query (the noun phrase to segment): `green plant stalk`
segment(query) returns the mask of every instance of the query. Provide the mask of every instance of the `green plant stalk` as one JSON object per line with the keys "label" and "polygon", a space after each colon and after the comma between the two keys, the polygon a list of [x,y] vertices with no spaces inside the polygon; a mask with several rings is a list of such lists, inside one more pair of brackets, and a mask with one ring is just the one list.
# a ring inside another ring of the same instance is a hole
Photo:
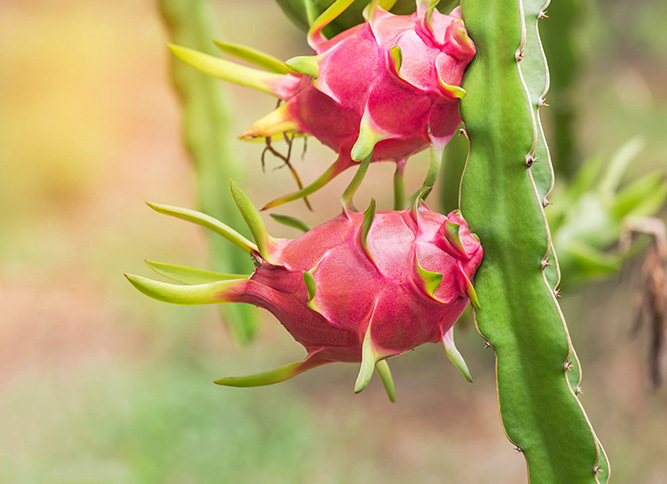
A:
{"label": "green plant stalk", "polygon": [[[578,367],[553,285],[544,269],[552,248],[544,211],[544,193],[552,185],[545,173],[550,167],[533,172],[535,149],[540,149],[540,128],[534,113],[535,92],[528,91],[545,82],[527,78],[546,75],[536,66],[520,67],[522,49],[534,49],[533,39],[527,39],[526,14],[535,14],[535,6],[519,0],[499,0],[494,2],[463,0],[462,7],[467,29],[477,48],[477,53],[466,74],[463,87],[468,94],[461,102],[461,112],[470,141],[470,152],[461,184],[460,206],[473,231],[479,235],[485,251],[484,261],[476,276],[475,287],[482,309],[474,312],[478,330],[495,350],[498,397],[503,424],[508,437],[525,456],[531,484],[570,484],[607,482],[610,467],[578,397],[581,392]],[[575,374],[575,389],[571,385],[570,374]],[[548,156],[537,162],[548,164]]]}
{"label": "green plant stalk", "polygon": [[[240,180],[242,172],[237,168],[230,144],[232,138],[229,127],[229,119],[224,89],[220,82],[198,72],[181,62],[171,59],[171,69],[174,86],[182,102],[182,116],[183,135],[185,146],[195,166],[197,181],[197,192],[201,211],[217,219],[229,221],[232,226],[241,227],[245,226],[229,193],[228,186],[230,178]],[[218,37],[212,23],[213,13],[208,0],[159,0],[160,12],[168,29],[170,42],[214,55],[218,52],[211,39]],[[223,319],[228,323],[233,339],[240,344],[250,343],[257,330],[257,322],[252,307],[232,303],[221,308]],[[250,257],[240,257],[234,247],[219,237],[211,235],[210,240],[214,269],[225,272],[248,273],[253,269]]]}
{"label": "green plant stalk", "polygon": [[439,190],[438,192],[441,211],[446,214],[459,208],[459,190],[462,176],[468,152],[469,144],[467,138],[462,134],[455,134],[446,146],[443,155],[443,159],[442,168],[440,173]]}

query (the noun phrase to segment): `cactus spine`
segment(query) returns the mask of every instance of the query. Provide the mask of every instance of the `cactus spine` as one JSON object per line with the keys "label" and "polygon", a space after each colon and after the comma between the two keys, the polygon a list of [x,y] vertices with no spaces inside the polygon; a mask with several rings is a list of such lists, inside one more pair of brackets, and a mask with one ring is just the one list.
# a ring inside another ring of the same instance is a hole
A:
{"label": "cactus spine", "polygon": [[[176,60],[171,66],[174,86],[182,101],[183,115],[183,135],[187,151],[191,157],[196,169],[199,204],[204,212],[219,219],[227,220],[233,225],[242,226],[242,220],[236,210],[229,208],[234,206],[227,190],[220,188],[221,180],[240,177],[240,173],[234,164],[230,142],[229,120],[223,87],[214,79],[201,75]],[[210,6],[207,0],[159,0],[159,7],[171,41],[207,52],[216,51],[210,40],[215,37]],[[240,345],[250,342],[258,329],[252,308],[240,305],[229,305],[220,310],[229,326],[233,337]],[[218,237],[210,237],[214,267],[244,273],[253,267],[249,260],[237,257],[232,248]]]}
{"label": "cactus spine", "polygon": [[552,186],[552,170],[536,112],[543,101],[548,82],[543,54],[535,26],[543,14],[544,2],[525,0],[501,0],[494,2],[463,0],[462,9],[467,28],[478,47],[478,52],[466,75],[463,87],[469,94],[460,105],[470,143],[470,151],[461,186],[461,207],[472,229],[477,232],[485,248],[485,259],[476,279],[476,291],[483,310],[474,312],[478,329],[495,351],[499,405],[507,436],[526,457],[530,482],[543,484],[605,483],[609,478],[609,465],[581,404],[578,366],[563,317],[556,299],[558,273],[544,212],[545,198]]}

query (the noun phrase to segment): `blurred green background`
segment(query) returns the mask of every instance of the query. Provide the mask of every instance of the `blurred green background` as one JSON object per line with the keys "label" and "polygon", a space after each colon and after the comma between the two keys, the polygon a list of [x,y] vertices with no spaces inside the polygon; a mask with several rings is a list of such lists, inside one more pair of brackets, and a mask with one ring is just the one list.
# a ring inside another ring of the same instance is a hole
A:
{"label": "blurred green background", "polygon": [[[180,143],[179,107],[169,81],[165,33],[154,2],[134,0],[4,0],[0,6],[0,483],[404,483],[525,483],[524,460],[504,437],[497,414],[493,356],[470,325],[460,327],[456,338],[476,381],[468,385],[448,361],[441,347],[430,344],[392,361],[399,402],[390,405],[377,379],[362,395],[352,395],[356,365],[328,365],[279,385],[256,389],[222,388],[211,383],[216,378],[264,370],[303,358],[303,351],[270,315],[262,313],[261,335],[253,346],[240,350],[232,344],[214,308],[168,306],[143,297],[124,280],[121,272],[148,273],[143,258],[207,268],[207,239],[196,227],[156,215],[142,203],[146,200],[195,208],[194,175]],[[641,280],[636,260],[617,278],[566,295],[561,301],[584,369],[583,402],[613,464],[613,483],[667,484],[667,390],[652,391],[646,371],[647,332],[631,339],[635,294]],[[578,19],[583,64],[574,98],[582,156],[609,156],[627,139],[642,133],[648,145],[641,158],[629,169],[629,178],[667,165],[667,3],[647,1],[588,3]],[[213,1],[225,39],[263,49],[283,59],[308,52],[304,37],[269,0]],[[247,169],[245,187],[258,206],[295,187],[289,173],[271,160],[263,174],[260,163],[261,144],[235,143],[236,160]],[[229,86],[235,134],[272,108],[275,100],[249,90]],[[312,198],[316,213],[308,213],[298,201],[277,212],[301,216],[313,225],[338,213],[337,197],[353,173],[346,173]],[[392,164],[374,165],[357,199],[363,207],[372,192],[383,209],[391,207]],[[304,180],[313,180],[333,159],[333,153],[312,140],[305,161],[295,163]],[[408,183],[416,187],[426,168],[426,158],[418,157],[408,165]],[[274,235],[294,237],[297,233],[266,218]]]}

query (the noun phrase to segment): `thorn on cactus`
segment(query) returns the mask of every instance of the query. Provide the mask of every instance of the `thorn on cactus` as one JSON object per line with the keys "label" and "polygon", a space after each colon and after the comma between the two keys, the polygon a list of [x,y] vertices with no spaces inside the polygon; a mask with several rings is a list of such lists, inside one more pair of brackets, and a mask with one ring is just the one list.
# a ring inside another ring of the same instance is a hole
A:
{"label": "thorn on cactus", "polygon": [[544,107],[548,107],[551,105],[547,103],[545,98],[540,98],[540,99],[538,102],[538,107],[540,108]]}
{"label": "thorn on cactus", "polygon": [[542,270],[544,270],[548,267],[552,265],[549,261],[548,259],[544,259],[546,260],[542,260],[541,264]]}
{"label": "thorn on cactus", "polygon": [[525,164],[527,168],[531,168],[533,164],[537,162],[537,158],[533,157],[531,154],[527,154],[526,157]]}
{"label": "thorn on cactus", "polygon": [[515,59],[517,62],[521,62],[521,61],[525,56],[523,49],[520,49],[517,53],[516,52]]}
{"label": "thorn on cactus", "polygon": [[573,367],[573,365],[568,361],[567,360],[564,364],[564,369],[567,371],[571,371]]}

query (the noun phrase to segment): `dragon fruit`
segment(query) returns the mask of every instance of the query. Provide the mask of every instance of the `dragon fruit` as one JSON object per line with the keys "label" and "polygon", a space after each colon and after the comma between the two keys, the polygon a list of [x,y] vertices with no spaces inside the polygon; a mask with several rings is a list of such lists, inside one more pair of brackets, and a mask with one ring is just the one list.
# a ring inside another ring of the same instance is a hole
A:
{"label": "dragon fruit", "polygon": [[255,239],[256,244],[209,216],[188,210],[161,205],[151,205],[156,211],[200,224],[215,231],[252,256],[256,269],[251,276],[223,274],[152,262],[147,263],[159,273],[188,285],[177,285],[158,282],[138,276],[127,275],[131,283],[143,293],[162,301],[180,304],[242,302],[268,309],[307,351],[305,360],[263,373],[242,377],[223,378],[215,383],[233,386],[259,386],[283,381],[311,368],[332,362],[362,362],[355,388],[356,393],[364,389],[376,369],[393,401],[394,391],[386,359],[401,354],[425,343],[442,341],[449,357],[469,380],[470,375],[464,361],[454,345],[453,326],[469,302],[479,305],[471,282],[483,256],[479,239],[469,231],[467,224],[458,210],[446,216],[431,211],[419,196],[410,210],[376,212],[374,200],[365,213],[353,211],[347,203],[340,215],[294,239],[276,239],[268,235],[258,212],[243,192],[232,181],[232,194]]}
{"label": "dragon fruit", "polygon": [[376,0],[372,1],[364,12],[365,22],[343,32],[329,40],[323,37],[322,29],[347,7],[353,0],[338,0],[313,23],[308,34],[308,42],[315,52],[314,56],[295,57],[284,63],[268,55],[232,44],[217,43],[223,50],[272,71],[268,72],[243,66],[182,47],[171,46],[172,51],[183,61],[208,74],[270,93],[286,102],[251,126],[241,137],[246,139],[280,137],[287,133],[305,133],[313,136],[338,153],[338,158],[321,177],[307,187],[269,203],[263,208],[269,208],[314,192],[340,173],[368,157],[373,161],[394,161],[397,165],[397,182],[401,184],[404,164],[409,156],[432,146],[432,164],[423,186],[433,186],[442,150],[461,123],[457,101],[467,93],[460,87],[464,71],[475,53],[475,46],[468,37],[458,8],[446,16],[434,9],[438,1],[417,0],[417,11],[411,15],[394,15],[381,8]]}

